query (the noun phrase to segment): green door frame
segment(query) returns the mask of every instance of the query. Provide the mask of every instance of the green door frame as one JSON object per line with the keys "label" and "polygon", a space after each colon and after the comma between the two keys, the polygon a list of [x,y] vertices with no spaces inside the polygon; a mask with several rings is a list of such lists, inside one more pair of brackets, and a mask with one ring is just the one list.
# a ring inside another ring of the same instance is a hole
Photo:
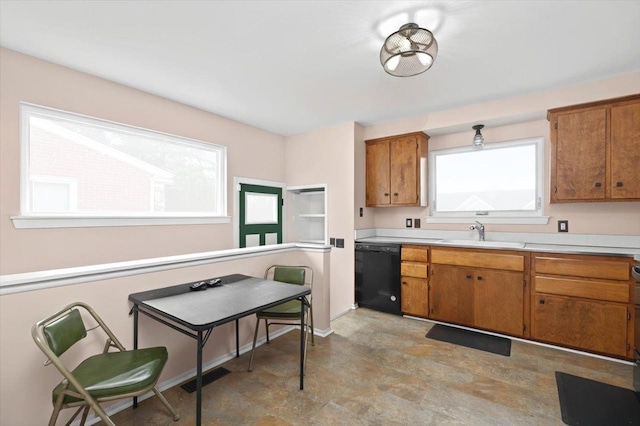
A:
{"label": "green door frame", "polygon": [[[259,245],[266,245],[266,234],[277,234],[277,244],[281,244],[283,239],[282,226],[283,188],[252,184],[241,183],[239,194],[239,247],[242,248],[246,247],[246,239],[247,235],[259,235]],[[277,223],[262,223],[246,224],[246,193],[271,194],[277,196]]]}

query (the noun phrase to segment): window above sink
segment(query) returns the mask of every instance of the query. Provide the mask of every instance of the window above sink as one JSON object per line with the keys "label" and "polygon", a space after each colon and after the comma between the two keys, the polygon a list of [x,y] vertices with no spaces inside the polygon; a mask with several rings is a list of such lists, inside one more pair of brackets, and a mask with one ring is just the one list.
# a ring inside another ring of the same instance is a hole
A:
{"label": "window above sink", "polygon": [[548,217],[543,216],[544,180],[544,139],[539,137],[505,142],[487,144],[481,149],[470,146],[430,151],[429,159],[430,216],[426,218],[428,223],[465,223],[475,220],[490,223],[523,223],[544,224],[548,223]]}

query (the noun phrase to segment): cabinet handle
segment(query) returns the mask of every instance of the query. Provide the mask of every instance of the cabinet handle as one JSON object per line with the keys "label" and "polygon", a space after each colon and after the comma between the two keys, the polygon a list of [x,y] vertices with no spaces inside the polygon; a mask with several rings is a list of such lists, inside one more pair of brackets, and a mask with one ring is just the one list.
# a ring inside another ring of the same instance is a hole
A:
{"label": "cabinet handle", "polygon": [[543,305],[544,303],[545,305],[545,299],[540,299],[539,302],[539,304]]}
{"label": "cabinet handle", "polygon": [[385,198],[386,197],[389,196],[389,193],[384,193]]}
{"label": "cabinet handle", "polygon": [[595,188],[596,187],[598,188],[602,186],[601,182],[596,182],[595,184]]}
{"label": "cabinet handle", "polygon": [[483,277],[482,276],[478,276],[477,279],[478,281],[479,279],[479,281],[483,279]]}
{"label": "cabinet handle", "polygon": [[472,277],[472,276],[468,274],[467,276],[466,274],[466,278],[468,279],[471,279]]}
{"label": "cabinet handle", "polygon": [[406,281],[402,281],[402,282],[403,285],[407,285],[407,282]]}
{"label": "cabinet handle", "polygon": [[394,193],[394,196],[398,196],[399,195],[396,191],[396,193]]}
{"label": "cabinet handle", "polygon": [[623,182],[617,182],[616,185],[616,187],[621,187],[623,186]]}

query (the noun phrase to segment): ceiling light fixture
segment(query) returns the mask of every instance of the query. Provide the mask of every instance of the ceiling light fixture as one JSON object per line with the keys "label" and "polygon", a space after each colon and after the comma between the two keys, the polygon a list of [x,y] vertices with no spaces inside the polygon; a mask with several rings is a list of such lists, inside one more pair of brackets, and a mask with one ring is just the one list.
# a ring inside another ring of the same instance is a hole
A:
{"label": "ceiling light fixture", "polygon": [[485,126],[481,124],[478,125],[471,126],[476,132],[473,138],[472,145],[475,148],[482,148],[484,145],[484,138],[482,134],[481,133],[481,129]]}
{"label": "ceiling light fixture", "polygon": [[437,55],[438,49],[437,42],[431,31],[421,28],[416,23],[409,23],[401,26],[399,30],[387,37],[380,51],[380,60],[383,67],[388,74],[400,77],[407,77],[420,74],[428,70],[433,64]]}

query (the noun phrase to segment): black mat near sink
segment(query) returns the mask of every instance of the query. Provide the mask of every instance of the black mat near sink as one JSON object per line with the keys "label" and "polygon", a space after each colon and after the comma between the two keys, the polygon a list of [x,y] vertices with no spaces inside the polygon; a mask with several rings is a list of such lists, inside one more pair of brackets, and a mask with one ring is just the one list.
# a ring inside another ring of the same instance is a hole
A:
{"label": "black mat near sink", "polygon": [[511,340],[500,337],[444,325],[436,324],[432,328],[426,335],[427,338],[446,342],[484,351],[504,356],[510,356],[511,344]]}
{"label": "black mat near sink", "polygon": [[595,426],[640,425],[640,399],[639,394],[631,390],[556,371],[556,378],[562,418],[563,423],[571,426],[586,425]]}

